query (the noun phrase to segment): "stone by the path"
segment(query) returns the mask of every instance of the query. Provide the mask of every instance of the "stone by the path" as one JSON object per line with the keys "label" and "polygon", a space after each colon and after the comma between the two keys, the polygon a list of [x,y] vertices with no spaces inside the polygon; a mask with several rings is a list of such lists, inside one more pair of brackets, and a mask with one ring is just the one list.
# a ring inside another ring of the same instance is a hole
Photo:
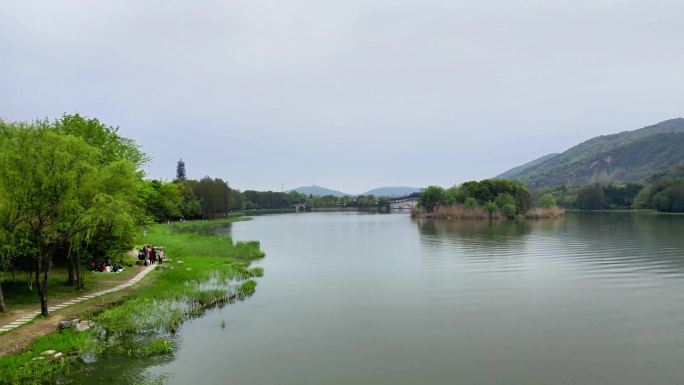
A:
{"label": "stone by the path", "polygon": [[60,352],[59,352],[55,354],[54,357],[55,359],[59,359],[59,358],[63,357],[64,354]]}
{"label": "stone by the path", "polygon": [[66,329],[70,328],[74,326],[80,322],[80,319],[72,319],[74,320],[66,321],[60,321],[58,325],[58,328],[61,329]]}
{"label": "stone by the path", "polygon": [[80,332],[88,330],[93,326],[95,325],[94,321],[86,320],[78,322],[74,326],[73,324],[73,329],[78,332]]}
{"label": "stone by the path", "polygon": [[53,355],[57,352],[54,350],[47,350],[42,353],[43,356],[48,356]]}

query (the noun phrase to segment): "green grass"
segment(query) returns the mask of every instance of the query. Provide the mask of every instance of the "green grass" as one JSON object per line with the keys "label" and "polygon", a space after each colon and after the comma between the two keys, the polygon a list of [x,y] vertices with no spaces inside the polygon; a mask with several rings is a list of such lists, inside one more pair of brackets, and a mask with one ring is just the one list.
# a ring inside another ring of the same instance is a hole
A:
{"label": "green grass", "polygon": [[[0,357],[0,382],[11,379],[10,383],[24,383],[31,384],[54,383],[59,376],[69,375],[69,360],[32,360],[46,350],[55,350],[76,355],[87,353],[99,353],[106,349],[130,351],[132,356],[147,357],[159,354],[169,354],[172,350],[172,343],[162,337],[175,333],[186,319],[201,315],[207,308],[222,303],[251,296],[256,288],[256,281],[249,278],[263,275],[263,268],[248,268],[251,262],[264,256],[257,242],[233,242],[229,237],[198,234],[209,226],[217,226],[244,218],[231,218],[214,222],[200,221],[168,225],[157,225],[150,230],[144,242],[164,247],[170,261],[154,273],[158,275],[152,285],[128,298],[121,303],[94,316],[96,327],[87,332],[79,333],[67,330],[36,339],[25,353]],[[130,336],[140,334],[156,336],[151,342],[135,347]]]}
{"label": "green grass", "polygon": [[[186,232],[197,233],[201,235],[206,235],[219,228],[224,227],[234,222],[247,221],[252,218],[244,217],[237,215],[232,215],[231,217],[222,219],[212,220],[196,220],[180,222],[175,222],[169,225],[175,232]],[[147,239],[144,239],[148,244]]]}
{"label": "green grass", "polygon": [[264,273],[264,269],[261,267],[253,267],[248,270],[250,276],[255,277],[263,277]]}
{"label": "green grass", "polygon": [[166,354],[170,354],[173,350],[173,346],[167,339],[158,338],[149,343],[145,344],[136,351],[136,356],[148,358],[151,357]]}
{"label": "green grass", "polygon": [[[57,381],[59,376],[68,374],[71,364],[80,351],[94,348],[94,342],[87,333],[80,333],[68,330],[42,337],[33,342],[24,353],[16,355],[9,355],[0,357],[0,383],[7,384],[38,384],[53,383]],[[42,354],[49,350],[63,353],[66,358],[58,359]]]}

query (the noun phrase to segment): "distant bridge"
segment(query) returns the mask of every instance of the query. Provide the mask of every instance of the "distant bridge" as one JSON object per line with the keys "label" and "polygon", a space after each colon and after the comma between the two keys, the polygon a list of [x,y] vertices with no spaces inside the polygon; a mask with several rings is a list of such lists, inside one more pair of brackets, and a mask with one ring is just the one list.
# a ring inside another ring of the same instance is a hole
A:
{"label": "distant bridge", "polygon": [[299,213],[301,212],[305,212],[306,210],[306,204],[304,203],[298,203],[300,204],[295,204],[293,205],[295,212]]}
{"label": "distant bridge", "polygon": [[413,193],[406,196],[398,197],[390,199],[390,210],[411,210],[417,206],[419,197],[420,197],[420,193]]}

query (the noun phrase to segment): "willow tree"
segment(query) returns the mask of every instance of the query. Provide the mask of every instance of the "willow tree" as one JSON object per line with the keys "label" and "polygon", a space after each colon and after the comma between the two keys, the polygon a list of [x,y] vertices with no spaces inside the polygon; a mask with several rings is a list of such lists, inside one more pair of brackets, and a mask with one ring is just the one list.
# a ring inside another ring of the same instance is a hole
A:
{"label": "willow tree", "polygon": [[75,270],[77,290],[84,288],[81,257],[85,251],[91,250],[91,255],[119,256],[132,249],[138,221],[135,204],[140,185],[134,164],[128,161],[119,161],[95,169],[88,177],[85,182],[77,186],[77,198],[75,204],[69,212],[65,214],[64,222],[70,225],[62,235],[65,243],[69,248]]}
{"label": "willow tree", "polygon": [[[141,187],[143,174],[139,169],[151,159],[133,140],[120,135],[117,127],[107,125],[94,118],[89,118],[76,114],[69,115],[65,114],[59,119],[50,124],[51,128],[61,134],[74,136],[82,139],[89,145],[98,150],[98,165],[106,176],[104,180],[111,180],[110,185],[103,190],[110,194],[117,195],[117,200],[122,198],[128,203],[125,207],[121,207],[119,212],[111,213],[108,226],[99,222],[98,231],[94,232],[92,227],[88,232],[87,236],[79,233],[76,240],[64,246],[69,251],[67,256],[68,278],[68,284],[76,284],[77,288],[82,288],[83,281],[78,270],[81,256],[88,249],[92,250],[91,255],[114,255],[108,253],[128,246],[132,247],[131,235],[133,226],[129,224],[130,214],[135,217],[134,223],[141,224],[145,222],[147,215],[142,208],[144,204],[134,201],[138,200],[137,195],[130,192]],[[82,204],[87,206],[94,198],[92,185],[89,194],[81,195]],[[124,219],[126,231],[119,231],[122,227],[115,221]],[[118,186],[111,186],[115,180],[120,182]],[[120,195],[123,190],[128,190],[124,197]],[[73,278],[75,272],[77,280]],[[99,180],[95,179],[90,182]]]}
{"label": "willow tree", "polygon": [[[98,226],[102,218],[111,212],[126,197],[135,194],[127,192],[136,185],[135,166],[129,162],[116,163],[103,167],[101,152],[78,137],[63,134],[44,124],[19,124],[3,130],[3,138],[0,142],[0,200],[5,207],[5,223],[12,212],[13,224],[2,231],[5,235],[10,234],[18,229],[22,229],[23,242],[27,243],[30,251],[17,256],[24,259],[32,268],[43,315],[48,315],[47,285],[54,257],[58,249]],[[120,170],[127,170],[123,175]]]}
{"label": "willow tree", "polygon": [[438,186],[429,186],[424,190],[423,190],[419,196],[418,205],[424,209],[429,213],[433,211],[437,205],[443,202],[445,192],[443,188]]}

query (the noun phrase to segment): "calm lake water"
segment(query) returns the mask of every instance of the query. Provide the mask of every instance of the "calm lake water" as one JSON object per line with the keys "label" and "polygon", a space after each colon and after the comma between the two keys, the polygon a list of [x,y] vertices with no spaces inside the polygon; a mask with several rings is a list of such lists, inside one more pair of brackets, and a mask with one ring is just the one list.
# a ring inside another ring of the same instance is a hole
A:
{"label": "calm lake water", "polygon": [[585,384],[684,384],[684,217],[597,213],[587,214],[570,213],[560,220],[498,223],[413,220],[408,216],[348,213],[317,213],[263,216],[222,229],[236,240],[259,240],[267,256],[260,264],[266,269],[253,298],[216,310],[184,324],[176,340],[178,348],[172,358],[128,361],[124,364],[101,362],[77,381],[89,384],[117,384],[165,377],[168,384],[302,385],[311,384],[453,384],[512,385]]}

